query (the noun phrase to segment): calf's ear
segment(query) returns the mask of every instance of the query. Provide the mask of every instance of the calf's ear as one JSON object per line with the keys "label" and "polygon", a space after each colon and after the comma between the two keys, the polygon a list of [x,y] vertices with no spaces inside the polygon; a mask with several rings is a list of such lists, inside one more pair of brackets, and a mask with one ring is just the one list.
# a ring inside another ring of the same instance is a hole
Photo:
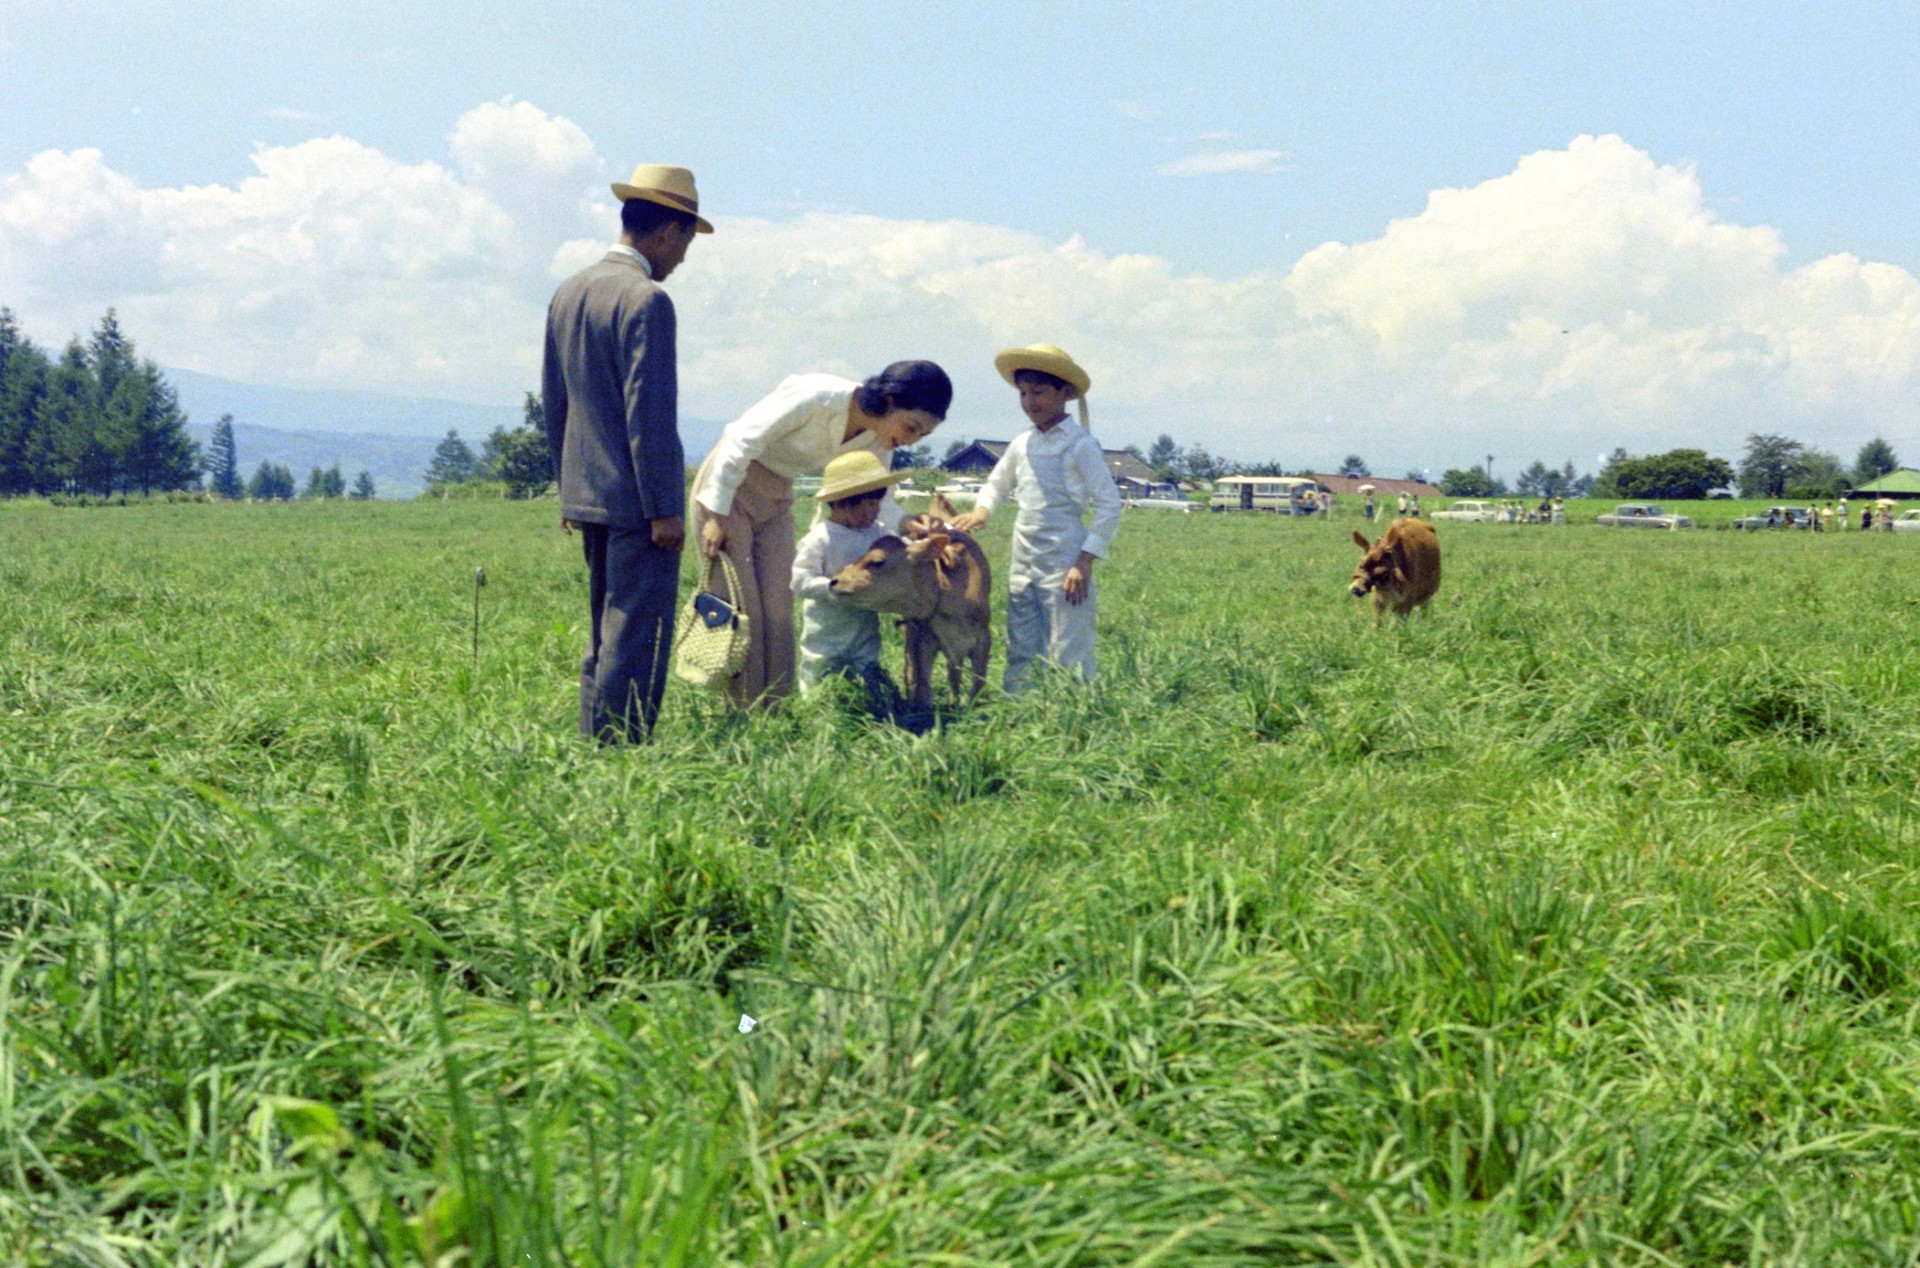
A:
{"label": "calf's ear", "polygon": [[1363,551],[1371,549],[1371,545],[1366,537],[1359,530],[1354,530],[1352,534],[1352,539]]}
{"label": "calf's ear", "polygon": [[930,553],[936,554],[944,549],[951,539],[945,532],[934,532],[923,538],[918,539],[910,543],[907,548],[908,557],[918,562]]}

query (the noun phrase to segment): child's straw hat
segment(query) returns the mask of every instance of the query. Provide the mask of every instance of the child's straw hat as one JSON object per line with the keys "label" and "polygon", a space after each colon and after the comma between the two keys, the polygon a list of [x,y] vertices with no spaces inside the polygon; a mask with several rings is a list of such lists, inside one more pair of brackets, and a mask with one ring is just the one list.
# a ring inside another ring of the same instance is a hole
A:
{"label": "child's straw hat", "polygon": [[611,186],[613,194],[623,202],[632,199],[642,199],[695,216],[697,233],[713,233],[713,225],[698,215],[698,197],[693,174],[685,167],[642,164],[636,167],[628,182],[614,182]]}
{"label": "child's straw hat", "polygon": [[857,450],[832,458],[825,467],[822,487],[814,496],[816,500],[829,503],[887,488],[908,478],[907,471],[890,472],[877,455],[868,450]]}
{"label": "child's straw hat", "polygon": [[995,355],[995,365],[1002,377],[1010,384],[1015,383],[1015,373],[1020,370],[1035,370],[1058,378],[1073,386],[1081,396],[1090,390],[1091,383],[1090,376],[1064,351],[1055,345],[1035,344],[1024,347],[1006,349]]}
{"label": "child's straw hat", "polygon": [[1009,384],[1015,384],[1015,374],[1022,370],[1039,371],[1064,381],[1075,389],[1081,427],[1089,428],[1086,397],[1091,385],[1090,375],[1062,349],[1054,345],[1036,344],[1028,346],[1006,349],[995,355],[995,367]]}

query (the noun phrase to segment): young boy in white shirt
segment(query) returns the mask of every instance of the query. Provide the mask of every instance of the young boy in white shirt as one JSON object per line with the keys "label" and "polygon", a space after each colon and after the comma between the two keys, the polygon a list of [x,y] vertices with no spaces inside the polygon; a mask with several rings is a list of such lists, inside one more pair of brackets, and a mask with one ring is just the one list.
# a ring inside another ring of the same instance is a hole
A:
{"label": "young boy in white shirt", "polygon": [[[1004,350],[995,359],[996,369],[1018,390],[1021,407],[1034,426],[1013,439],[981,489],[975,508],[952,521],[959,530],[976,533],[1000,503],[1011,498],[1018,507],[1013,536],[1008,598],[1006,691],[1016,692],[1027,687],[1031,664],[1038,659],[1094,677],[1097,591],[1093,578],[1095,561],[1105,557],[1120,519],[1121,502],[1103,451],[1087,429],[1085,399],[1091,377],[1062,350],[1047,344]],[[1068,420],[1065,406],[1077,400],[1081,423]]]}
{"label": "young boy in white shirt", "polygon": [[823,485],[814,498],[826,504],[826,512],[798,542],[790,588],[803,602],[797,674],[799,689],[809,691],[828,675],[842,672],[867,684],[871,695],[877,688],[881,639],[878,613],[852,608],[829,588],[834,575],[864,554],[887,531],[878,521],[888,488],[906,478],[907,472],[889,472],[879,457],[862,449],[835,456],[825,467]]}

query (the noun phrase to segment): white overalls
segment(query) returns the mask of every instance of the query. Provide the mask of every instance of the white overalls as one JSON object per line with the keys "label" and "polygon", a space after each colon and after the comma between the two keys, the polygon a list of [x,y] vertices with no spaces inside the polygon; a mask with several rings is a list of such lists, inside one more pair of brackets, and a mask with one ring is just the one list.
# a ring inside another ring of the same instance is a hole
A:
{"label": "white overalls", "polygon": [[976,508],[989,512],[1011,496],[1018,508],[1013,534],[1007,615],[1007,666],[1003,686],[1011,693],[1026,687],[1030,663],[1038,659],[1094,677],[1097,586],[1090,584],[1084,602],[1071,606],[1064,598],[1064,577],[1082,551],[1104,559],[1118,525],[1122,505],[1102,450],[1089,432],[1065,418],[1045,431],[1025,430],[1010,443],[980,492]]}
{"label": "white overalls", "polygon": [[798,544],[791,579],[792,592],[801,599],[802,618],[797,671],[798,684],[804,693],[828,675],[846,669],[857,670],[878,665],[882,645],[878,613],[857,609],[832,595],[829,583],[839,571],[862,556],[888,529],[879,523],[865,529],[854,529],[820,518]]}

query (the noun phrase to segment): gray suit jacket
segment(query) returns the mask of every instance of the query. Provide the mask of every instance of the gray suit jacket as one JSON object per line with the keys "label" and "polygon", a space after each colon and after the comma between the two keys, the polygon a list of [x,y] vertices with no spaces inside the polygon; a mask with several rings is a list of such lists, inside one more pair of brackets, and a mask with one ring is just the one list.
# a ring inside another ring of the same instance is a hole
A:
{"label": "gray suit jacket", "polygon": [[674,308],[665,291],[651,280],[640,263],[622,252],[610,252],[605,258],[563,282],[550,302],[545,339],[542,394],[546,426],[565,519],[635,528],[652,519],[684,514],[685,461],[677,426],[677,382]]}

